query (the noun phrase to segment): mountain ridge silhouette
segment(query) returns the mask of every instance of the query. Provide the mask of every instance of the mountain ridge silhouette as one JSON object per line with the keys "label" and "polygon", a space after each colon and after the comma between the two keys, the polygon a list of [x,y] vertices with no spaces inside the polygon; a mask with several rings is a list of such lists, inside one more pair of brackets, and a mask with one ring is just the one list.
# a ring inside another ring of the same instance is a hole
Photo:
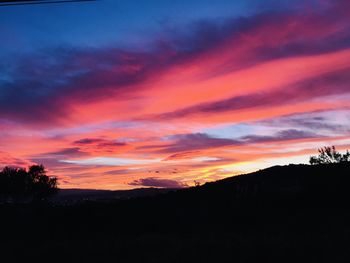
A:
{"label": "mountain ridge silhouette", "polygon": [[276,166],[248,174],[229,178],[195,187],[173,191],[157,195],[138,197],[125,200],[114,200],[109,202],[89,201],[71,205],[49,204],[12,204],[0,205],[2,231],[1,246],[4,252],[3,259],[7,253],[15,262],[20,262],[23,256],[27,259],[50,258],[52,262],[61,262],[66,260],[78,262],[268,262],[350,262],[348,246],[350,242],[350,213],[349,204],[350,162],[341,164]]}

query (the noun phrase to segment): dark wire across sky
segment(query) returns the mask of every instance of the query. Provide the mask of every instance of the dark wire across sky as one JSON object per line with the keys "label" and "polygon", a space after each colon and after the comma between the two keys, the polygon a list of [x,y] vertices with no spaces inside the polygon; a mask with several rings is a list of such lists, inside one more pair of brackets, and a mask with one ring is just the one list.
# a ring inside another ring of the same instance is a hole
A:
{"label": "dark wire across sky", "polygon": [[0,6],[4,6],[23,5],[29,5],[48,4],[56,4],[71,3],[82,2],[86,2],[99,1],[97,0],[26,0],[22,1],[6,0],[0,0]]}

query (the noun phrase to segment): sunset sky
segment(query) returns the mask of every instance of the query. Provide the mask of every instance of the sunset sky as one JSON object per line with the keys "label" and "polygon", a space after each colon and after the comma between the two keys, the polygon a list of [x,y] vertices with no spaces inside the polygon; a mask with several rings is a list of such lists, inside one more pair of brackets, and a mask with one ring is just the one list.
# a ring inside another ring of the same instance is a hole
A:
{"label": "sunset sky", "polygon": [[318,147],[335,145],[340,152],[350,147],[350,1],[346,0],[239,0],[235,1],[187,0],[176,1],[164,0],[130,1],[102,0],[94,2],[44,5],[0,7],[0,168],[8,165],[24,167],[33,164],[43,164],[51,175],[58,176],[60,188],[126,189],[144,187],[179,187],[192,186],[195,180],[202,183],[279,164],[307,163],[309,155],[315,155]]}

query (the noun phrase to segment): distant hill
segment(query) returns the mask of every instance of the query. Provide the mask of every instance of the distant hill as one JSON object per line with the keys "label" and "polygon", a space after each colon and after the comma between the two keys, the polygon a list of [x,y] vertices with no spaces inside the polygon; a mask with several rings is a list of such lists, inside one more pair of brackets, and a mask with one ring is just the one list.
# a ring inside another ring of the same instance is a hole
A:
{"label": "distant hill", "polygon": [[318,165],[306,165],[302,164],[296,165],[292,164],[287,166],[275,166],[247,174],[232,177],[206,184],[197,189],[190,189],[189,192],[194,191],[202,195],[207,195],[211,198],[224,197],[234,200],[239,200],[259,198],[270,198],[272,199],[286,197],[300,197],[300,196],[312,198],[332,198],[333,195],[347,195],[350,182],[350,162],[339,163]]}
{"label": "distant hill", "polygon": [[213,199],[227,195],[226,198],[240,200],[256,198],[263,196],[273,198],[291,196],[320,194],[325,195],[335,191],[338,195],[341,189],[350,183],[350,163],[317,165],[314,166],[301,164],[297,165],[279,166],[275,166],[251,173],[231,177],[213,182],[207,183],[201,186],[184,189],[144,188],[129,190],[118,190],[114,191],[110,190],[78,189],[61,189],[53,199],[54,202],[75,202],[77,203],[85,201],[112,202],[116,200],[122,200],[136,198],[147,197],[168,198],[161,194],[169,193],[173,197],[191,194],[198,195],[207,195],[207,198]]}

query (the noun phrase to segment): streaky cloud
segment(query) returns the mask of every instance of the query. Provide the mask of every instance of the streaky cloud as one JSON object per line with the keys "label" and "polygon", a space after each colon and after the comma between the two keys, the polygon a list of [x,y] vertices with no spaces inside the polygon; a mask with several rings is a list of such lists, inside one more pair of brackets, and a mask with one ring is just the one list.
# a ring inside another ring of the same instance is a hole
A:
{"label": "streaky cloud", "polygon": [[183,183],[179,182],[175,180],[167,179],[163,179],[154,177],[151,177],[147,178],[143,178],[130,182],[129,185],[136,186],[152,187],[167,188],[182,188],[187,187],[187,185]]}

